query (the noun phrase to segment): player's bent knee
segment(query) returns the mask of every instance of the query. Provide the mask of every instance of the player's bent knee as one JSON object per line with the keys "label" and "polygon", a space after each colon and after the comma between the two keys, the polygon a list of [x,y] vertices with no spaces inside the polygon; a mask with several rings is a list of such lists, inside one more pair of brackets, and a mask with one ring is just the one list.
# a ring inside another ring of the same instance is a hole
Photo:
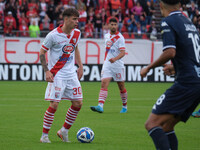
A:
{"label": "player's bent knee", "polygon": [[101,80],[101,88],[106,89],[107,89],[110,82],[111,78],[105,78]]}
{"label": "player's bent knee", "polygon": [[105,83],[105,82],[101,84],[101,88],[103,89],[107,89],[108,85],[108,83]]}
{"label": "player's bent knee", "polygon": [[148,131],[153,128],[156,127],[160,126],[161,125],[153,121],[147,120],[145,124],[145,127],[147,131]]}
{"label": "player's bent knee", "polygon": [[50,102],[50,107],[51,107],[57,110],[58,106],[59,103],[57,102]]}
{"label": "player's bent knee", "polygon": [[151,129],[150,123],[147,121],[145,123],[145,127],[147,131]]}
{"label": "player's bent knee", "polygon": [[83,102],[81,101],[73,101],[72,104],[75,108],[76,107],[81,108],[83,104]]}

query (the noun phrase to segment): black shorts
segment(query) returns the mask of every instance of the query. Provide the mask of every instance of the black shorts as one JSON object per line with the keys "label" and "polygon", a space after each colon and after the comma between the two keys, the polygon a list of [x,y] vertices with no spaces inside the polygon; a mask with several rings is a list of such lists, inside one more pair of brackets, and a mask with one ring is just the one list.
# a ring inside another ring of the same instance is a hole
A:
{"label": "black shorts", "polygon": [[198,105],[200,102],[200,85],[185,85],[175,82],[164,94],[160,96],[155,104],[152,109],[152,113],[157,114],[173,114],[181,117],[181,121],[186,122],[192,113]]}

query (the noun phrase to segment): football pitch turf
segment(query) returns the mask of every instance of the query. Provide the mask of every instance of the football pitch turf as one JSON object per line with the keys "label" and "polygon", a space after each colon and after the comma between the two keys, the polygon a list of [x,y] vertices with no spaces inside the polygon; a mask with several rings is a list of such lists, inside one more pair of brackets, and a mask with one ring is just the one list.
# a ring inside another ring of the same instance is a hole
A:
{"label": "football pitch turf", "polygon": [[[155,150],[153,143],[144,127],[144,124],[153,106],[157,99],[172,83],[139,83],[129,82],[125,83],[128,94],[128,113],[124,114],[120,114],[121,106],[121,101],[117,85],[115,82],[112,81],[108,89],[108,97],[104,106],[104,113],[100,114],[90,110],[90,106],[96,106],[100,87],[100,82],[82,82],[81,81],[84,99],[83,106],[74,124],[69,132],[69,138],[72,143],[64,143],[57,137],[56,132],[60,129],[64,122],[66,113],[71,104],[69,101],[62,101],[59,105],[49,136],[52,143],[50,144],[40,143],[39,140],[41,136],[43,119],[44,114],[50,103],[43,100],[47,82],[32,82],[10,81],[0,81],[0,150]],[[193,118],[191,117],[187,123],[179,123],[175,129],[179,142],[179,150],[200,150],[200,118]],[[90,127],[95,133],[94,141],[88,144],[84,144],[77,141],[76,134],[81,127]],[[196,108],[199,109],[200,105]]]}

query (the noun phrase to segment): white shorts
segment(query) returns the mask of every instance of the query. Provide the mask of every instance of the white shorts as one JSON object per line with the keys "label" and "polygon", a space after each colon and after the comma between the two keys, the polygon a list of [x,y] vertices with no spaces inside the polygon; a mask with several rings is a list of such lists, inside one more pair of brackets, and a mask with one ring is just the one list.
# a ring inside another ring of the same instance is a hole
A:
{"label": "white shorts", "polygon": [[124,67],[122,68],[108,68],[110,69],[106,68],[103,68],[101,72],[101,79],[107,78],[111,78],[109,77],[113,78],[114,81],[125,81],[125,68]]}
{"label": "white shorts", "polygon": [[64,80],[55,79],[53,83],[48,82],[48,84],[46,90],[45,96],[45,100],[50,101],[60,102],[60,100],[69,100],[74,101],[81,100],[83,99],[81,86],[79,80],[75,77],[74,79]]}

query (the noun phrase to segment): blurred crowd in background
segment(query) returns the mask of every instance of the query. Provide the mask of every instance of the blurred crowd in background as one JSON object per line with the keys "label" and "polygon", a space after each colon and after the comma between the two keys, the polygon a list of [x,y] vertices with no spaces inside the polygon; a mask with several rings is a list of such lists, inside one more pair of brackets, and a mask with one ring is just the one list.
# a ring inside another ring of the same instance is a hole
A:
{"label": "blurred crowd in background", "polygon": [[[63,9],[71,7],[75,8],[79,11],[80,15],[78,28],[82,31],[82,38],[103,38],[105,33],[109,32],[108,25],[109,19],[113,17],[117,18],[119,25],[119,31],[122,32],[125,38],[149,38],[154,40],[159,38],[160,28],[160,21],[162,17],[159,10],[159,0],[0,0],[0,36],[5,36],[32,37],[45,37],[48,32],[52,30],[56,27],[63,23],[62,15]],[[200,0],[182,0],[182,4],[181,11],[191,19],[200,32],[200,15],[199,11],[200,7]]]}

